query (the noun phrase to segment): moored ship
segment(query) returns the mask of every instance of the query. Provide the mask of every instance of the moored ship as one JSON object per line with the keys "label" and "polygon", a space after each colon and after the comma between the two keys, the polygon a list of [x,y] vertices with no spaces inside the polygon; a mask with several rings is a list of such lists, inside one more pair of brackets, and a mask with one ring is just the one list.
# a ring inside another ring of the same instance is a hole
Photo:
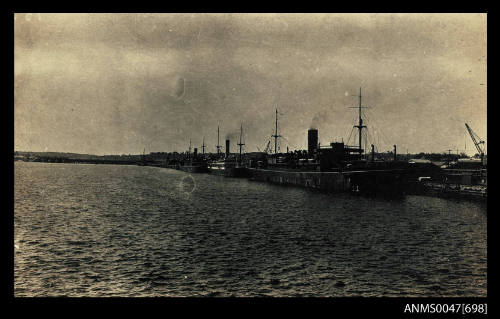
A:
{"label": "moored ship", "polygon": [[235,154],[230,154],[230,140],[226,138],[226,147],[225,154],[223,159],[219,151],[220,147],[218,142],[217,148],[218,150],[218,156],[219,160],[214,161],[208,164],[208,169],[212,174],[219,175],[227,177],[249,177],[249,173],[247,165],[244,164],[242,154],[242,147],[245,143],[242,143],[242,126],[240,132],[240,141],[238,144],[240,148],[239,155],[237,158]]}
{"label": "moored ship", "polygon": [[205,173],[209,172],[207,167],[207,163],[205,162],[189,162],[185,164],[181,164],[179,167],[180,170],[191,173]]}
{"label": "moored ship", "polygon": [[[194,148],[193,156],[189,156],[189,158],[180,162],[177,166],[177,168],[183,171],[191,173],[205,173],[209,172],[207,162],[205,158],[203,157],[199,157],[198,155],[197,148]],[[191,155],[191,142],[190,140],[189,154]],[[203,141],[203,143],[203,150],[205,146]]]}
{"label": "moored ship", "polygon": [[405,193],[412,181],[417,180],[419,176],[424,176],[435,174],[436,168],[429,165],[417,165],[397,160],[396,151],[396,145],[394,145],[394,161],[376,161],[373,143],[371,157],[365,155],[362,146],[362,130],[366,127],[361,116],[361,90],[360,88],[359,105],[355,107],[359,110],[359,124],[354,126],[359,132],[359,146],[350,146],[341,142],[333,142],[327,147],[320,147],[318,140],[318,130],[313,128],[308,130],[308,150],[289,153],[279,153],[277,147],[277,139],[282,136],[278,134],[278,111],[276,110],[275,130],[273,135],[274,141],[274,154],[268,152],[266,160],[257,167],[249,168],[249,172],[253,180],[305,187],[334,192],[373,193],[380,193],[392,195]]}
{"label": "moored ship", "polygon": [[239,166],[237,162],[231,161],[221,160],[223,161],[219,161],[211,163],[208,166],[210,173],[227,177],[249,177],[249,169],[245,166]]}

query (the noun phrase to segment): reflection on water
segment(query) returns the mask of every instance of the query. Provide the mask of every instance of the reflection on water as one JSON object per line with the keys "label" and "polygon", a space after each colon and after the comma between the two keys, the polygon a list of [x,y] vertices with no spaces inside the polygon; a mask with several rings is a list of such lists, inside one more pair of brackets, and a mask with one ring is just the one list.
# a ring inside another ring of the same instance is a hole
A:
{"label": "reflection on water", "polygon": [[300,188],[286,187],[204,174],[189,174],[178,171],[153,167],[15,162],[14,261],[14,280],[15,296],[342,296],[486,296],[486,209],[485,204],[428,197],[410,196],[395,200],[355,197],[345,194],[323,194]]}

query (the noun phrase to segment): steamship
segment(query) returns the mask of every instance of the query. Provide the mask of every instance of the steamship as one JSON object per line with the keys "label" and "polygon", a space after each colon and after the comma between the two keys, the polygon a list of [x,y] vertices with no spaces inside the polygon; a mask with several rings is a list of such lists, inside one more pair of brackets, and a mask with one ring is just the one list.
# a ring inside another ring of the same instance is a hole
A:
{"label": "steamship", "polygon": [[[238,159],[235,154],[230,154],[230,140],[226,138],[226,146],[224,158],[212,162],[208,164],[208,169],[212,174],[219,175],[227,177],[249,177],[249,172],[247,166],[243,164],[242,157],[242,147],[245,143],[242,143],[242,128],[241,126],[240,137],[240,141],[238,144],[240,147],[240,151]],[[221,146],[217,145],[218,152]],[[218,140],[219,138],[219,129],[218,131]]]}
{"label": "steamship", "polygon": [[[194,148],[194,152],[192,158],[191,156],[187,159],[179,163],[178,168],[179,169],[186,172],[193,173],[205,173],[209,172],[207,162],[204,157],[199,157],[198,155],[197,148]],[[190,154],[191,148],[191,142],[190,140],[189,154]]]}
{"label": "steamship", "polygon": [[343,142],[333,142],[328,146],[320,146],[318,142],[318,130],[311,128],[308,132],[308,150],[283,153],[279,153],[277,149],[277,139],[282,136],[278,134],[278,111],[276,110],[275,130],[273,135],[274,141],[274,154],[266,150],[266,160],[257,162],[256,168],[252,164],[249,170],[252,180],[289,185],[293,185],[335,192],[402,194],[408,189],[412,181],[416,181],[421,176],[435,176],[437,167],[429,165],[410,164],[406,162],[397,160],[396,153],[396,145],[394,145],[394,160],[375,160],[374,144],[372,145],[371,154],[365,154],[362,145],[362,130],[366,128],[362,120],[361,88],[359,98],[359,105],[355,107],[359,113],[359,122],[354,126],[358,131],[359,145],[355,146],[348,145]]}
{"label": "steamship", "polygon": [[207,167],[207,163],[205,162],[201,162],[189,161],[191,162],[184,163],[179,166],[179,169],[186,172],[193,173],[205,173],[209,172]]}
{"label": "steamship", "polygon": [[208,164],[208,169],[210,173],[227,177],[248,177],[249,175],[248,169],[246,166],[242,166],[236,161],[229,158],[229,159],[217,161],[212,163]]}

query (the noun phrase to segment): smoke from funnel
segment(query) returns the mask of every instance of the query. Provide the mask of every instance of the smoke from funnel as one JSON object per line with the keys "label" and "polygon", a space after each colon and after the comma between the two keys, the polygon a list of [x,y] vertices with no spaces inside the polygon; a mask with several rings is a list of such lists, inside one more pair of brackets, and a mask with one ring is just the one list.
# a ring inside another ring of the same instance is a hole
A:
{"label": "smoke from funnel", "polygon": [[320,112],[315,114],[312,120],[311,121],[310,129],[318,129],[320,125],[322,125],[327,122],[328,122],[328,114],[326,111],[322,111]]}
{"label": "smoke from funnel", "polygon": [[236,133],[236,131],[229,133],[227,133],[225,137],[227,138],[225,139],[232,140],[238,140],[239,136],[239,129]]}

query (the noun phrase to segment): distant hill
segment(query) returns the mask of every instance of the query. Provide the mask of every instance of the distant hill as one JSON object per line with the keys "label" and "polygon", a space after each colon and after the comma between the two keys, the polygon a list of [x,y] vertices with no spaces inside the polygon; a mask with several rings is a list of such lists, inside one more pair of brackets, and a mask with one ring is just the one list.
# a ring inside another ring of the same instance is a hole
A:
{"label": "distant hill", "polygon": [[103,155],[81,154],[75,153],[53,152],[35,152],[15,151],[14,154],[15,157],[26,157],[49,158],[57,158],[77,160],[112,160],[135,161],[142,159],[142,155]]}

